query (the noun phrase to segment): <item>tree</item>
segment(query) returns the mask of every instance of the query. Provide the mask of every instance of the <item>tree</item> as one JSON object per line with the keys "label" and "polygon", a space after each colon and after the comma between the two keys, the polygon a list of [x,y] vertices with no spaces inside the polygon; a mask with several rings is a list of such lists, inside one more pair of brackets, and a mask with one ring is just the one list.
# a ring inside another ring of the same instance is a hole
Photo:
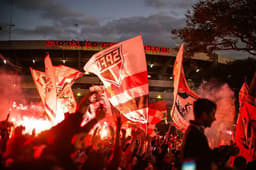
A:
{"label": "tree", "polygon": [[193,12],[188,11],[186,15],[186,25],[184,28],[171,30],[176,37],[181,38],[185,42],[187,51],[189,54],[193,54],[195,52],[205,52],[211,55],[211,56],[215,54],[214,52],[222,50],[229,50],[244,51],[256,56],[256,1],[252,0],[201,0],[193,5]]}

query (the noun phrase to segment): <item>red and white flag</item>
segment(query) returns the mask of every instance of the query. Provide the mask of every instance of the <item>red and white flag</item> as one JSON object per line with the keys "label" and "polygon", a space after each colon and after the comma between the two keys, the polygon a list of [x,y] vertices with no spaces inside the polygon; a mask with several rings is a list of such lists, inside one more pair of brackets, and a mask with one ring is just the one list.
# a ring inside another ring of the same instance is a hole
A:
{"label": "red and white flag", "polygon": [[31,74],[33,79],[38,92],[45,109],[46,113],[50,120],[54,120],[55,115],[55,111],[51,109],[51,108],[47,103],[49,102],[46,102],[48,97],[45,96],[48,96],[47,83],[49,81],[45,73],[34,69],[30,68]]}
{"label": "red and white flag", "polygon": [[167,108],[166,103],[163,99],[163,101],[160,101],[149,104],[148,118],[148,122],[146,126],[146,124],[142,124],[142,129],[146,131],[148,135],[152,136],[156,135],[155,130],[154,132],[155,126],[155,125],[161,121],[161,120],[165,120],[167,115]]}
{"label": "red and white flag", "polygon": [[179,129],[183,131],[187,128],[189,123],[186,119],[185,121],[185,116],[192,114],[193,110],[193,103],[199,96],[188,87],[185,76],[182,64],[183,58],[184,44],[182,44],[176,57],[173,70],[174,91],[173,92],[173,105],[171,111],[171,116],[175,126]]}
{"label": "red and white flag", "polygon": [[63,65],[57,66],[53,66],[49,54],[45,58],[45,72],[43,72],[30,68],[31,72],[34,82],[46,111],[47,114],[51,121],[55,124],[59,122],[64,119],[64,113],[67,112],[72,113],[76,111],[76,106],[77,106],[75,98],[71,87],[76,79],[80,78],[84,74],[77,70]]}
{"label": "red and white flag", "polygon": [[48,109],[46,110],[51,112],[48,114],[52,114],[55,118],[56,117],[57,111],[57,96],[56,79],[56,73],[55,69],[52,64],[49,54],[45,57],[44,61],[45,63],[45,73],[46,77],[45,86],[45,107]]}
{"label": "red and white flag", "polygon": [[148,77],[146,61],[142,38],[141,36],[138,36],[114,45],[95,54],[91,58],[84,67],[85,71],[93,73],[98,76],[103,83],[106,89],[106,94],[111,104],[115,107],[127,118],[132,121],[136,122],[147,123],[148,101],[148,95],[149,91],[148,86]]}
{"label": "red and white flag", "polygon": [[77,104],[72,90],[72,86],[76,80],[83,76],[85,74],[75,69],[62,65],[58,66],[55,66],[56,70],[56,81],[57,97],[57,101],[62,104],[60,105],[64,108],[60,109],[66,112],[73,113],[76,111]]}

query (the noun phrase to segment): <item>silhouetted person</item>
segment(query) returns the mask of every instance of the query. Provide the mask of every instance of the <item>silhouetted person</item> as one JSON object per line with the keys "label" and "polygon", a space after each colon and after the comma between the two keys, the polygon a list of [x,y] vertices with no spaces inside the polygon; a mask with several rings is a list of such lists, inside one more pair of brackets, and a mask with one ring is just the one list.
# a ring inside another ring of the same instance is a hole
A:
{"label": "silhouetted person", "polygon": [[194,114],[194,120],[190,120],[190,124],[185,133],[184,136],[182,148],[182,161],[195,161],[197,170],[210,170],[212,165],[213,157],[213,152],[210,148],[208,142],[208,140],[204,133],[204,129],[207,127],[211,127],[212,122],[215,121],[216,103],[213,102],[207,99],[200,98],[195,101],[193,106]]}
{"label": "silhouetted person", "polygon": [[247,162],[246,164],[246,159],[242,156],[237,156],[234,161],[233,166],[234,170],[245,170],[246,168]]}
{"label": "silhouetted person", "polygon": [[12,137],[8,140],[6,150],[4,154],[5,158],[10,158],[16,160],[20,158],[18,157],[22,157],[22,153],[24,152],[24,146],[23,146],[27,138],[23,133],[23,132],[25,129],[25,127],[23,126],[19,126],[14,129],[14,133]]}
{"label": "silhouetted person", "polygon": [[71,154],[74,150],[74,146],[71,143],[73,136],[78,133],[85,132],[85,133],[90,131],[98,121],[104,118],[106,109],[100,106],[96,111],[96,117],[89,121],[85,126],[81,127],[80,125],[83,119],[84,114],[86,111],[90,103],[89,98],[95,92],[91,92],[84,97],[78,107],[76,113],[72,114],[65,114],[65,119],[61,122],[49,130],[42,133],[35,139],[34,144],[46,144],[47,146],[44,151],[42,157],[47,159],[47,155],[54,156],[53,160],[55,160],[57,165],[64,168],[66,170],[72,169],[76,169],[71,158]]}

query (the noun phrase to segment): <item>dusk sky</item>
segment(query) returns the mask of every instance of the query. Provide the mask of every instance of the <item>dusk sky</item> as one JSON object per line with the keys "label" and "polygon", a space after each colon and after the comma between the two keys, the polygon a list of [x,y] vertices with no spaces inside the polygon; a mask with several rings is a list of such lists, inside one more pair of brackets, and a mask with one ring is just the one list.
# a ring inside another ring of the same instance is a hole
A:
{"label": "dusk sky", "polygon": [[[199,0],[39,0],[1,0],[0,5],[0,40],[9,40],[9,25],[14,23],[11,33],[11,40],[79,40],[83,41],[87,40],[92,41],[119,42],[128,39],[137,35],[141,34],[143,38],[144,44],[174,48],[182,42],[174,38],[170,31],[174,28],[180,28],[185,26],[185,14],[187,10],[192,9],[192,4]],[[234,57],[239,55],[228,52],[223,54]]]}

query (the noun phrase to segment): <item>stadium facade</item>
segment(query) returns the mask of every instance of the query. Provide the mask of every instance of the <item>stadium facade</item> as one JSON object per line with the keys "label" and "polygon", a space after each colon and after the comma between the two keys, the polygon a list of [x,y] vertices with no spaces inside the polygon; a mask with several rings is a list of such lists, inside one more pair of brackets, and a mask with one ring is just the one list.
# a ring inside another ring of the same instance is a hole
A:
{"label": "stadium facade", "polygon": [[[50,54],[53,65],[65,65],[79,70],[84,73],[83,67],[93,54],[114,44],[109,42],[76,41],[56,41],[52,40],[44,41],[34,41],[0,41],[0,53],[1,55],[0,68],[12,73],[16,73],[21,76],[21,88],[29,97],[29,101],[40,101],[40,99],[31,76],[29,68],[31,67],[38,70],[44,71],[44,58],[46,54]],[[150,102],[161,100],[165,100],[167,102],[167,106],[170,107],[172,103],[173,88],[172,73],[173,66],[178,49],[174,49],[166,47],[160,47],[148,45],[144,46],[147,61],[150,97]],[[213,59],[203,53],[198,53],[191,57],[184,57],[183,66],[186,74],[186,70],[195,74],[202,68],[207,68],[212,62],[223,64],[230,62],[233,59],[227,57],[219,56],[217,58]],[[87,92],[89,87],[93,85],[102,85],[101,81],[94,75],[86,73],[83,77],[76,81],[72,88],[78,100]],[[188,74],[187,79],[189,86],[193,89],[193,83],[198,80],[191,80]],[[192,62],[194,66],[190,66]]]}

